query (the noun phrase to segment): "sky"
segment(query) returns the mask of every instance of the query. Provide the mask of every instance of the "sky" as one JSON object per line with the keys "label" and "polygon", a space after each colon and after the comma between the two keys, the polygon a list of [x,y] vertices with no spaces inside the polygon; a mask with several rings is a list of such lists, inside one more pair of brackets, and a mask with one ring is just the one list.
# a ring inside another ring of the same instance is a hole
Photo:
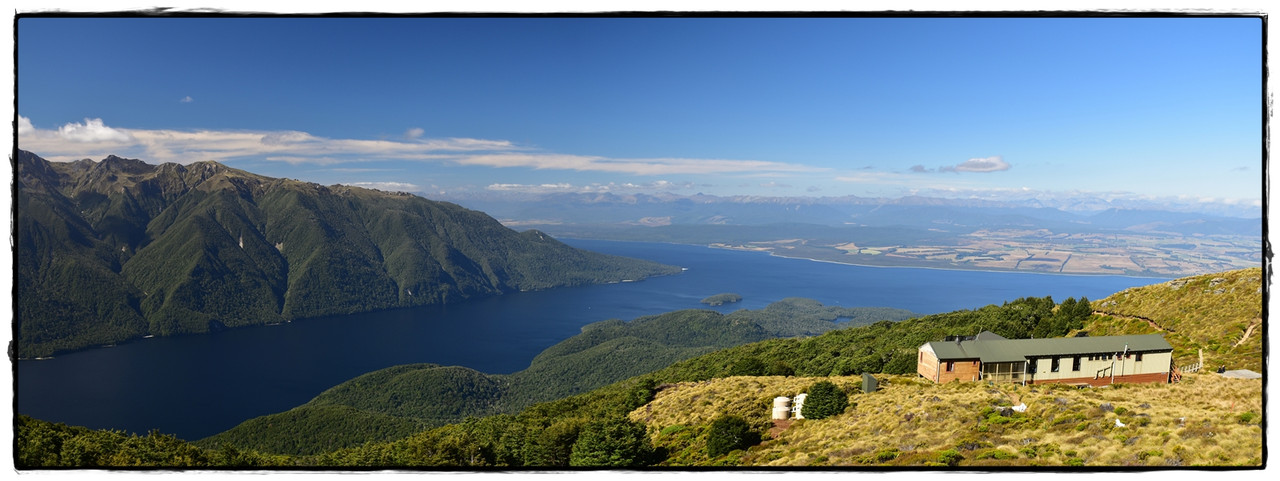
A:
{"label": "sky", "polygon": [[100,159],[112,154],[157,163],[213,160],[259,174],[433,195],[494,192],[589,192],[788,196],[932,196],[994,198],[1033,195],[1136,197],[1255,207],[1261,216],[1264,136],[1262,21],[1256,17],[1074,18],[233,18],[18,18],[16,30],[18,146],[50,160]]}

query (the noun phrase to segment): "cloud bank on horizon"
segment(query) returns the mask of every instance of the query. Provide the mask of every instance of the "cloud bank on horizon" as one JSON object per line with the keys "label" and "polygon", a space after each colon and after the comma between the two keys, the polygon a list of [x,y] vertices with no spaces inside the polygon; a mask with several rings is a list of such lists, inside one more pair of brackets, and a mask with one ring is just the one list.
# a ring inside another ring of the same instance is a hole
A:
{"label": "cloud bank on horizon", "polygon": [[187,131],[114,128],[106,125],[102,119],[85,119],[83,123],[68,123],[54,130],[36,128],[28,118],[19,116],[19,146],[54,161],[68,161],[112,155],[135,156],[154,163],[173,162],[183,164],[209,160],[228,162],[250,158],[296,165],[308,164],[326,165],[384,160],[421,161],[498,168],[519,168],[605,172],[638,175],[819,172],[828,169],[788,163],[748,160],[678,158],[624,158],[554,153],[517,145],[509,141],[466,138],[426,139],[421,128],[408,128],[404,140],[369,140],[325,138],[298,131]]}
{"label": "cloud bank on horizon", "polygon": [[[811,174],[828,175],[832,169],[793,164],[747,160],[699,159],[623,159],[543,152],[504,140],[460,138],[427,139],[422,128],[407,128],[403,140],[330,139],[298,131],[187,131],[132,129],[107,126],[102,119],[88,119],[51,129],[38,129],[28,118],[19,116],[18,129],[19,147],[53,161],[73,161],[85,158],[98,159],[111,155],[139,158],[150,163],[190,163],[209,160],[234,163],[245,159],[259,159],[273,163],[321,166],[334,173],[380,172],[397,169],[330,166],[356,164],[381,160],[426,162],[501,169],[522,168],[541,170],[588,171],[645,176],[692,174],[737,174],[746,178]],[[906,173],[863,170],[833,177],[840,183],[903,186],[903,195],[1009,201],[1036,199],[1059,205],[1069,204],[1073,198],[1105,202],[1126,202],[1144,206],[1204,204],[1235,209],[1261,208],[1261,199],[1204,197],[1191,195],[1159,196],[1130,192],[1046,191],[1024,188],[988,188],[916,183],[912,174],[948,172],[986,174],[1008,170],[1013,166],[998,155],[932,168],[914,164]],[[476,191],[531,194],[564,193],[690,193],[713,184],[661,179],[643,182],[539,183],[494,183],[474,187]],[[336,180],[338,184],[392,191],[425,193],[430,189],[443,193],[439,185],[424,186],[409,182]],[[791,188],[789,184],[770,181],[752,185],[763,188]],[[811,195],[823,190],[812,185],[804,190]]]}

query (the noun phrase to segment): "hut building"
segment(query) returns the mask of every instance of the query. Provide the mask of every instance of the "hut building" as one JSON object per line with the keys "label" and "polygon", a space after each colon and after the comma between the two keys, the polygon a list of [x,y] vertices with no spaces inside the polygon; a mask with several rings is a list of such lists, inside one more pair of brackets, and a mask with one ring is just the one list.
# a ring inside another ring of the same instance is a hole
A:
{"label": "hut building", "polygon": [[1007,339],[986,330],[975,336],[953,336],[939,342],[924,343],[918,350],[918,375],[935,382],[976,381],[1012,382],[1027,384],[1052,383],[1098,386],[1121,382],[1169,382],[1172,370],[1172,346],[1159,334],[1035,339]]}

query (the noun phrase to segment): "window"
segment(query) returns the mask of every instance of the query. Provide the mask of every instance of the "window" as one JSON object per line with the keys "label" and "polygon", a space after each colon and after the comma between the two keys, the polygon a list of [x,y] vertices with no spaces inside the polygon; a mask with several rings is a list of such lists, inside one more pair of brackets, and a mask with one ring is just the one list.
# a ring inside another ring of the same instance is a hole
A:
{"label": "window", "polygon": [[1072,371],[1080,371],[1081,367],[1081,357],[1076,355],[1073,359],[1072,367]]}
{"label": "window", "polygon": [[945,364],[945,371],[948,372],[952,372],[954,369],[954,362],[952,361],[947,361]]}
{"label": "window", "polygon": [[1054,356],[1051,360],[1051,372],[1059,372],[1060,366],[1059,358]]}
{"label": "window", "polygon": [[1135,353],[1135,362],[1139,362],[1142,361],[1142,353]]}
{"label": "window", "polygon": [[1037,373],[1036,372],[1037,365],[1039,360],[1034,359],[1029,359],[1026,364],[1026,373],[1031,374]]}

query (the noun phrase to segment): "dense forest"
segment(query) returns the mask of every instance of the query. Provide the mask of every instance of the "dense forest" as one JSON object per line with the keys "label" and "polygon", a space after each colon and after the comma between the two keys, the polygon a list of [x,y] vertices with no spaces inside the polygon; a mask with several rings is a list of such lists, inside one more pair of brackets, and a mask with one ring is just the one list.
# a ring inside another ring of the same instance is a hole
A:
{"label": "dense forest", "polygon": [[[914,315],[906,310],[886,308],[847,308],[827,306],[809,299],[788,298],[758,310],[740,310],[726,315],[710,310],[683,310],[626,321],[608,320],[584,326],[581,333],[543,350],[525,370],[506,375],[487,374],[463,367],[426,364],[397,366],[362,375],[325,391],[307,403],[285,412],[258,417],[196,444],[212,448],[228,442],[243,449],[286,454],[315,454],[374,441],[383,441],[404,437],[405,431],[461,421],[468,417],[516,413],[532,404],[575,395],[719,349],[778,337],[813,336],[842,327],[905,319]],[[359,419],[360,430],[349,429],[353,419]]]}
{"label": "dense forest", "polygon": [[676,267],[574,249],[538,231],[514,232],[483,213],[411,195],[264,177],[211,162],[153,165],[112,156],[101,161],[49,162],[28,151],[17,152],[17,355],[25,359],[153,335],[207,332],[232,327],[320,316],[440,303],[507,292],[636,279],[680,272]]}

